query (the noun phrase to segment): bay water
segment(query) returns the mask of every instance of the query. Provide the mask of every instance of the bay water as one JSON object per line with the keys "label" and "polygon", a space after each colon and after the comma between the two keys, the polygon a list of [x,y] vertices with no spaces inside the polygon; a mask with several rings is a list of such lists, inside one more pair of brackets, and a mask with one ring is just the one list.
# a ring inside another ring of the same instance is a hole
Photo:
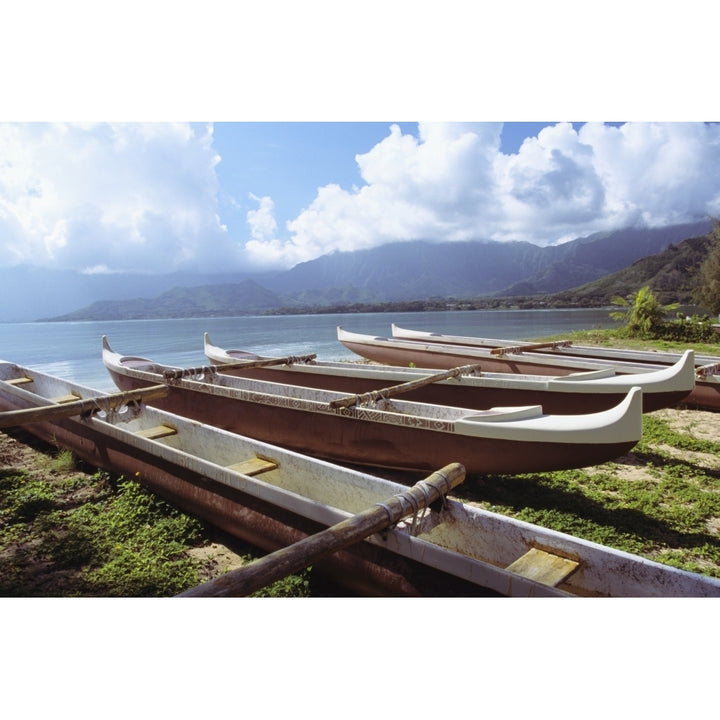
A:
{"label": "bay water", "polygon": [[179,367],[191,367],[208,364],[203,351],[203,333],[208,332],[214,344],[227,348],[240,349],[271,357],[316,353],[319,360],[358,360],[357,356],[343,346],[337,339],[337,326],[348,331],[390,337],[392,322],[404,328],[450,334],[516,340],[527,340],[579,330],[614,327],[618,324],[609,317],[609,309],[497,310],[271,316],[47,323],[0,323],[0,359],[23,365],[107,392],[116,390],[101,361],[101,337],[106,334],[113,349],[121,354],[138,355]]}

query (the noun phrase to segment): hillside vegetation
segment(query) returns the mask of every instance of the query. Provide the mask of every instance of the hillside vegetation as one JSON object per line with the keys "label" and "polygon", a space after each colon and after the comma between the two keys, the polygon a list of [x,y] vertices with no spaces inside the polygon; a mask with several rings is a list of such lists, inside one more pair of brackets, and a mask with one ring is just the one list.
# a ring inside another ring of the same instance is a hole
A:
{"label": "hillside vegetation", "polygon": [[554,303],[560,303],[566,306],[582,306],[587,307],[608,305],[615,296],[625,297],[643,286],[648,285],[659,301],[664,304],[676,302],[682,305],[691,305],[701,266],[707,256],[713,242],[709,235],[688,239],[678,244],[671,244],[666,250],[641,259],[624,269],[571,290],[555,293],[551,296]]}

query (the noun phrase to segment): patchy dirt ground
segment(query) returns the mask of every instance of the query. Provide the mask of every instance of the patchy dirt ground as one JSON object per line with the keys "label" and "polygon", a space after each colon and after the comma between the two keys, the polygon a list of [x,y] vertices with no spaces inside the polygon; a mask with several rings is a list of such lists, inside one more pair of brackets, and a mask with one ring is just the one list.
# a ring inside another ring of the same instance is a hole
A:
{"label": "patchy dirt ground", "polygon": [[[671,428],[700,440],[720,441],[720,413],[716,413],[705,411],[677,409],[664,409],[653,413],[668,422]],[[720,457],[712,454],[682,451],[666,446],[660,446],[665,451],[672,455],[680,456],[684,459],[704,468],[715,470],[720,469]]]}
{"label": "patchy dirt ground", "polygon": [[668,422],[672,428],[697,438],[716,441],[720,441],[720,414],[707,411],[680,409],[663,409],[653,413]]}

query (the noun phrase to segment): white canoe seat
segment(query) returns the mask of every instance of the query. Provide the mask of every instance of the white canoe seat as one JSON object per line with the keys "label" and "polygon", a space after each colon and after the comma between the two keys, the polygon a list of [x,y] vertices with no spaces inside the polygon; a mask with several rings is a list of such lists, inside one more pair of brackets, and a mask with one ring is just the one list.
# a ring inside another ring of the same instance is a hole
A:
{"label": "white canoe seat", "polygon": [[270,470],[276,469],[278,465],[275,461],[257,456],[256,457],[227,466],[229,470],[250,476],[254,476]]}
{"label": "white canoe seat", "polygon": [[33,378],[26,376],[11,379],[4,381],[9,384],[15,386],[26,384],[33,382]]}
{"label": "white canoe seat", "polygon": [[68,394],[51,398],[52,401],[59,404],[63,404],[76,401],[82,399],[82,396],[77,393]]}
{"label": "white canoe seat", "polygon": [[509,571],[552,587],[556,587],[577,569],[579,562],[546,552],[537,548],[532,548],[506,568]]}
{"label": "white canoe seat", "polygon": [[167,424],[163,424],[138,431],[137,434],[145,438],[155,440],[170,436],[177,434],[177,429],[171,425]]}

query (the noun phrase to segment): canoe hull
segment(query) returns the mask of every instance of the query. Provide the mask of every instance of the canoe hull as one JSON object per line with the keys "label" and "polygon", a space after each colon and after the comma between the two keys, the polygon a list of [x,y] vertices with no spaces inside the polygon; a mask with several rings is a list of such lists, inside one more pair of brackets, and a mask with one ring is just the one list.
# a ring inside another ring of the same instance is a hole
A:
{"label": "canoe hull", "polygon": [[[422,379],[439,372],[438,368],[428,369],[371,364],[292,360],[288,363],[240,368],[238,364],[268,360],[243,350],[227,350],[213,345],[205,332],[204,341],[205,354],[214,366],[224,365],[223,373],[239,377],[350,394],[365,394],[401,384],[414,384],[412,389],[403,391],[402,397],[412,401],[482,410],[505,406],[540,405],[546,413],[564,415],[603,411],[618,405],[633,385],[641,385],[643,392],[643,412],[650,412],[671,406],[685,398],[695,384],[692,353],[686,353],[668,368],[660,367],[655,371],[636,377],[618,375],[611,369],[576,373],[571,382],[557,382],[560,377],[482,371],[415,387]],[[339,336],[346,339],[349,334],[340,328]]]}
{"label": "canoe hull", "polygon": [[483,369],[489,372],[503,372],[517,374],[531,374],[549,376],[566,375],[584,370],[596,370],[597,366],[590,363],[574,362],[552,364],[524,359],[504,358],[485,352],[459,347],[443,347],[440,352],[437,347],[416,343],[416,347],[410,347],[409,343],[375,344],[341,339],[342,344],[357,355],[381,364],[403,367],[412,367],[448,369],[472,363],[482,363]]}
{"label": "canoe hull", "polygon": [[[486,410],[496,407],[522,405],[541,405],[545,413],[560,415],[599,412],[616,406],[626,397],[626,392],[588,392],[584,393],[540,390],[522,388],[490,386],[479,387],[460,380],[453,384],[434,383],[403,393],[403,398],[414,401],[442,405],[456,405],[479,410]],[[351,394],[361,394],[384,389],[389,383],[376,378],[333,374],[312,374],[289,368],[278,367],[228,371],[231,375],[265,381],[289,384],[310,388],[324,389]],[[686,389],[666,392],[643,393],[643,412],[645,413],[673,406],[688,396]]]}

